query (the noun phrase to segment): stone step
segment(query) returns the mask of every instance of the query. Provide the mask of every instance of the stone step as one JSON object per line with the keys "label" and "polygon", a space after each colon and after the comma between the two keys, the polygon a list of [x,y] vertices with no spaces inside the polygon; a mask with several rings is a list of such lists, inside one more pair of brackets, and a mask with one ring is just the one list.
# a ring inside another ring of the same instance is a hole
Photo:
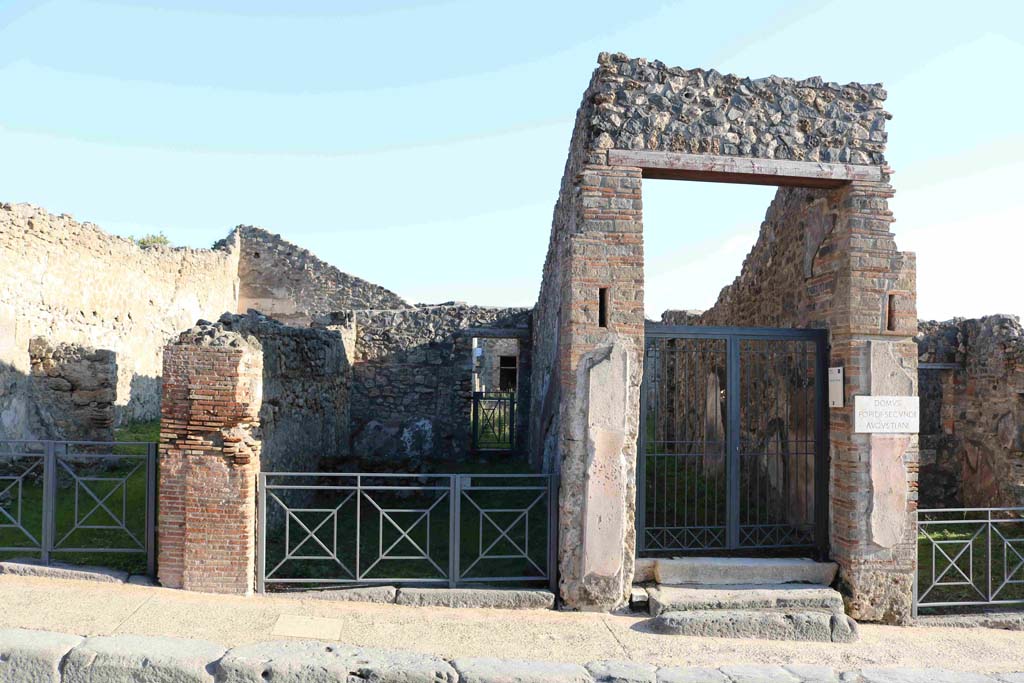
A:
{"label": "stone step", "polygon": [[745,585],[799,583],[829,585],[834,581],[838,566],[831,562],[819,562],[802,558],[746,558],[724,557],[657,558],[654,567],[654,577],[657,585]]}
{"label": "stone step", "polygon": [[668,612],[700,610],[735,610],[776,608],[787,609],[815,609],[841,613],[845,610],[842,597],[838,591],[823,585],[791,583],[771,585],[687,586],[655,586],[648,589],[649,612],[653,617]]}
{"label": "stone step", "polygon": [[693,636],[848,643],[858,640],[857,623],[847,615],[827,610],[797,609],[761,609],[713,610],[672,611],[663,613],[651,620],[652,631],[664,634]]}

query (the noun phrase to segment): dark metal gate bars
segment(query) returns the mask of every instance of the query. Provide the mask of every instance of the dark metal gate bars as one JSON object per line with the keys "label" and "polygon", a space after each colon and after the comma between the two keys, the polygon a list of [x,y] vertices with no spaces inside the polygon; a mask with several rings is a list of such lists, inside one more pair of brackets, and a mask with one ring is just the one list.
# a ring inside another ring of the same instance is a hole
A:
{"label": "dark metal gate bars", "polygon": [[263,473],[259,476],[257,590],[263,592],[271,585],[301,587],[355,584],[456,585],[488,583],[527,583],[553,586],[555,571],[557,484],[554,474],[485,474]]}
{"label": "dark metal gate bars", "polygon": [[102,557],[112,555],[138,555],[145,558],[145,569],[139,566],[138,573],[155,574],[156,444],[140,442],[85,442],[0,440],[0,553],[7,557],[33,557],[47,564],[56,556],[87,555],[90,564],[103,564]]}
{"label": "dark metal gate bars", "polygon": [[825,330],[699,327],[650,325],[646,329],[644,377],[641,392],[641,425],[639,441],[637,526],[639,549],[642,554],[798,549],[823,555],[827,550],[827,513],[828,457],[824,395],[827,370],[827,338]]}
{"label": "dark metal gate bars", "polygon": [[515,447],[515,392],[474,392],[472,407],[472,450],[512,451]]}

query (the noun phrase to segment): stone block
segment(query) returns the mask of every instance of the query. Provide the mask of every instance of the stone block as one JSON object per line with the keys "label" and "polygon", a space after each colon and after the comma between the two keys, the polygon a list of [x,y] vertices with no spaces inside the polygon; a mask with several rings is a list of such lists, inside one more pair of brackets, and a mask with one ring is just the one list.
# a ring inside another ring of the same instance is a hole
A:
{"label": "stone block", "polygon": [[785,665],[784,669],[799,679],[804,683],[839,683],[839,676],[832,668],[824,666],[808,665]]}
{"label": "stone block", "polygon": [[296,591],[273,593],[273,597],[284,597],[292,599],[306,599],[327,600],[347,602],[395,603],[398,591],[395,586],[359,586],[361,587],[343,588],[326,590]]}
{"label": "stone block", "polygon": [[885,668],[862,669],[860,673],[863,683],[997,683],[997,679],[978,673],[929,669]]}
{"label": "stone block", "polygon": [[228,651],[217,664],[216,677],[217,683],[262,683],[266,681],[277,683],[334,683],[338,681],[361,680],[367,683],[455,683],[457,679],[455,669],[447,662],[439,658],[407,652],[367,649],[318,641],[278,641],[241,646]]}
{"label": "stone block", "polygon": [[62,683],[92,683],[97,680],[106,683],[130,683],[136,681],[167,683],[212,683],[216,663],[224,653],[223,647],[207,641],[131,635],[88,637],[68,654],[64,667]]}
{"label": "stone block", "polygon": [[799,608],[822,609],[838,612],[843,612],[843,601],[840,593],[826,586],[818,586],[811,584],[780,584],[776,585],[745,585],[714,587],[700,586],[655,586],[647,590],[650,597],[650,614],[654,616],[671,611],[727,609]]}
{"label": "stone block", "polygon": [[554,609],[555,595],[548,590],[525,590],[482,588],[400,588],[395,601],[398,605],[475,608],[514,609]]}
{"label": "stone block", "polygon": [[108,568],[83,565],[74,565],[56,562],[45,564],[38,560],[21,558],[7,561],[0,561],[0,574],[61,579],[122,583],[128,580],[129,576],[128,572]]}
{"label": "stone block", "polygon": [[739,558],[709,557],[705,558],[684,558],[658,559],[655,564],[655,576],[658,583],[665,585],[727,585],[734,584],[743,585],[797,583],[807,583],[828,586],[834,581],[838,566],[831,562],[816,562],[808,559],[786,558]]}
{"label": "stone block", "polygon": [[591,677],[587,670],[581,666],[573,664],[545,662],[511,661],[489,658],[455,659],[452,663],[458,673],[459,683],[592,683]]}
{"label": "stone block", "polygon": [[596,683],[657,683],[657,669],[652,665],[638,662],[626,661],[598,661],[587,663],[585,667]]}
{"label": "stone block", "polygon": [[692,667],[663,667],[658,670],[657,677],[657,683],[731,683],[726,675],[715,669]]}
{"label": "stone block", "polygon": [[82,637],[58,633],[20,629],[2,629],[0,633],[0,683],[60,683],[61,679],[60,665],[63,659],[72,649],[82,641]]}
{"label": "stone block", "polygon": [[854,642],[857,638],[856,624],[849,617],[826,610],[749,609],[745,610],[699,610],[668,612],[663,613],[651,621],[652,629],[658,633],[694,636],[830,642]]}
{"label": "stone block", "polygon": [[780,666],[766,665],[733,665],[720,668],[722,672],[727,675],[732,683],[800,683],[800,679]]}

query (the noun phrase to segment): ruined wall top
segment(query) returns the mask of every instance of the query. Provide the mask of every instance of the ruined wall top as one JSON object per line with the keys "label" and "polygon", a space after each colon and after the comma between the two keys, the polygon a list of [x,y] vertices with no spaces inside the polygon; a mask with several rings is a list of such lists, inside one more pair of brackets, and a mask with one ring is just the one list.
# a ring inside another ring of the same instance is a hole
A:
{"label": "ruined wall top", "polygon": [[237,235],[240,245],[239,274],[239,311],[253,308],[291,325],[307,325],[318,316],[335,310],[350,309],[410,308],[409,304],[392,291],[344,272],[320,259],[311,252],[261,228],[249,226],[239,226],[228,237],[228,243]]}
{"label": "ruined wall top", "polygon": [[602,52],[582,106],[590,111],[587,120],[590,149],[653,150],[791,160],[883,165],[886,136],[884,124],[891,117],[882,107],[887,93],[880,84],[838,84],[816,77],[800,80],[775,76],[753,79],[710,70],[669,67],[661,62]]}

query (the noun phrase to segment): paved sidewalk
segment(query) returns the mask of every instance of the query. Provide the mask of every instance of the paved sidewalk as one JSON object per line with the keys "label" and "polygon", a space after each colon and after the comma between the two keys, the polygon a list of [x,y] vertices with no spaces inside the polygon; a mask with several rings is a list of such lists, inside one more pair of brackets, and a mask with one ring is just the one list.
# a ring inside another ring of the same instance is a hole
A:
{"label": "paved sidewalk", "polygon": [[118,583],[106,583],[4,575],[0,577],[0,628],[27,628],[85,635],[133,634],[203,639],[227,647],[285,638],[313,638],[342,642],[354,646],[408,650],[445,658],[478,657],[581,663],[607,659],[628,660],[661,666],[697,666],[716,667],[751,664],[821,665],[844,671],[877,667],[908,667],[991,672],[1024,671],[1024,633],[991,629],[917,627],[913,628],[861,625],[861,641],[851,644],[787,642],[684,637],[653,634],[645,627],[646,617],[529,610],[524,611],[435,608],[266,596],[242,597],[209,595]]}

